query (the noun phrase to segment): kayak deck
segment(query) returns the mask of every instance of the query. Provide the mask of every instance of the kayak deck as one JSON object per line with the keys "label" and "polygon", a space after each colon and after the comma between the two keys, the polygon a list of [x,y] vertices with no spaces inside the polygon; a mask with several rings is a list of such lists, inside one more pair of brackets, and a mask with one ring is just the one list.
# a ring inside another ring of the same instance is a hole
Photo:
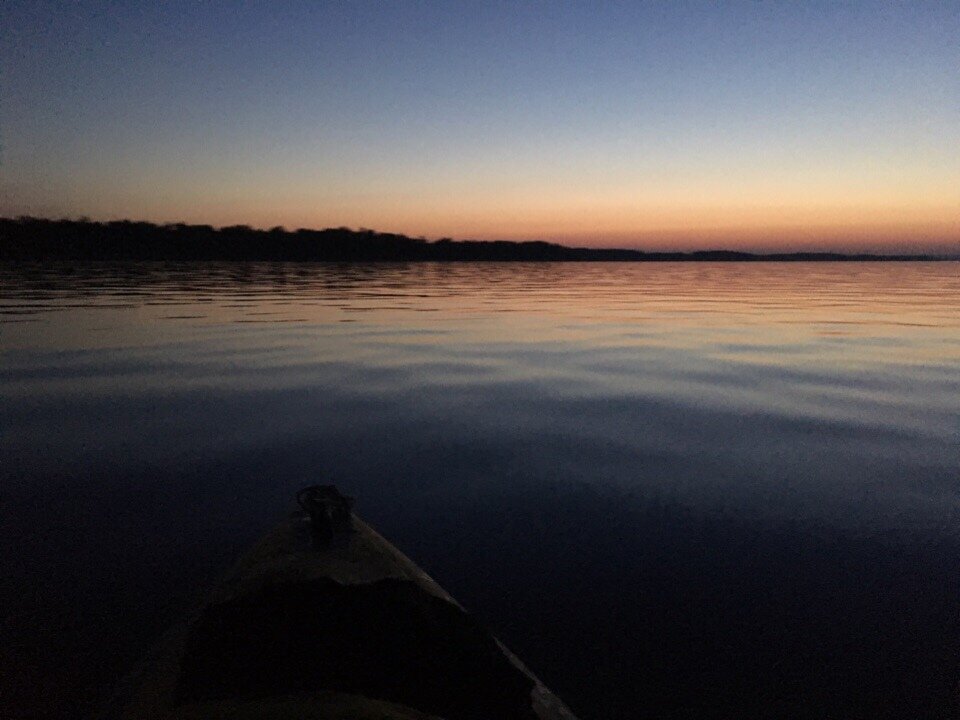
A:
{"label": "kayak deck", "polygon": [[351,516],[351,531],[337,535],[327,547],[314,548],[307,514],[297,513],[284,521],[258,543],[212,592],[203,607],[163,642],[143,671],[122,688],[110,718],[349,718],[357,720],[576,720],[569,710],[508,651],[416,565],[360,519]]}

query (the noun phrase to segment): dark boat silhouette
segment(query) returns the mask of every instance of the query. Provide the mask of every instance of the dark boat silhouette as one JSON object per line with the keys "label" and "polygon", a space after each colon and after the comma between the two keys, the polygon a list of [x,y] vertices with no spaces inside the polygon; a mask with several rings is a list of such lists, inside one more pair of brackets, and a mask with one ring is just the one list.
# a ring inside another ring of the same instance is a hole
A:
{"label": "dark boat silhouette", "polygon": [[104,716],[129,720],[223,718],[322,718],[354,720],[576,720],[572,713],[512,654],[421,569],[352,512],[352,502],[330,486],[313,486],[297,494],[303,508],[270,531],[213,589],[201,607],[162,641],[140,668],[125,679]]}

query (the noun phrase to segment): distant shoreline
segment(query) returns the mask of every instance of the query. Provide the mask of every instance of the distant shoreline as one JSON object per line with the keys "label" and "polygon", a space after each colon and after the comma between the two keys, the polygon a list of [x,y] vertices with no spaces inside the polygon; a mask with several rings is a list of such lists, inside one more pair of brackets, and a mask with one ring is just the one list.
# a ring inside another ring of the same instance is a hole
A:
{"label": "distant shoreline", "polygon": [[218,228],[207,225],[167,224],[127,221],[52,220],[20,216],[20,218],[0,218],[0,261],[60,260],[81,261],[306,261],[419,262],[428,261],[569,262],[573,261],[630,262],[696,261],[727,262],[771,261],[784,262],[837,261],[939,261],[960,260],[960,255],[884,254],[815,252],[755,253],[724,250],[681,252],[652,252],[624,249],[579,248],[544,242],[426,240],[398,234],[343,228],[285,230],[281,228],[260,230],[241,225]]}

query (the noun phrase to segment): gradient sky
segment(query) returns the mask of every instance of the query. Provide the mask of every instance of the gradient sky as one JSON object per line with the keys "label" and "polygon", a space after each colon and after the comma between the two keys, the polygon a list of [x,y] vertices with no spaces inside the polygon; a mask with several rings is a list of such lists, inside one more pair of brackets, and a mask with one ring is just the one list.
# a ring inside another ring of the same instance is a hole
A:
{"label": "gradient sky", "polygon": [[0,7],[2,165],[0,169],[0,212],[256,225],[367,227],[429,237],[543,239],[573,244],[651,248],[960,250],[960,2],[611,3],[433,2],[53,3],[6,0]]}

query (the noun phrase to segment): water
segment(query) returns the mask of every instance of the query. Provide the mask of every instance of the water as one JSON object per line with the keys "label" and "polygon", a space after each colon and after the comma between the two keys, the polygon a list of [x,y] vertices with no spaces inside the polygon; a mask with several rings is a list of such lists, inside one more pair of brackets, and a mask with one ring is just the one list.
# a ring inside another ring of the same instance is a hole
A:
{"label": "water", "polygon": [[0,533],[2,630],[0,716],[72,717],[95,707],[113,681],[230,561],[289,508],[296,487],[331,480],[358,499],[358,510],[494,630],[585,719],[638,717],[951,717],[960,673],[960,269],[956,263],[652,264],[117,265],[0,267]]}

